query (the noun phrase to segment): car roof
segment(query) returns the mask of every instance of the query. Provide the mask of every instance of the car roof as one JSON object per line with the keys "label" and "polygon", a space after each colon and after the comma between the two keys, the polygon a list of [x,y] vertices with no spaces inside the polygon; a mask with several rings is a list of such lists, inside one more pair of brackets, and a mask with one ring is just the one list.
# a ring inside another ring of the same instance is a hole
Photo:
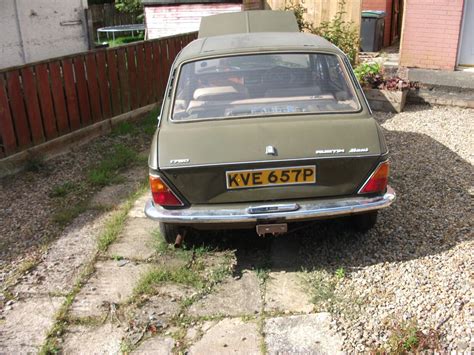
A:
{"label": "car roof", "polygon": [[200,38],[187,45],[180,53],[176,60],[177,64],[189,60],[212,56],[230,55],[268,51],[315,51],[332,52],[338,55],[342,53],[338,48],[322,37],[306,33],[294,32],[255,32],[253,33],[238,33]]}

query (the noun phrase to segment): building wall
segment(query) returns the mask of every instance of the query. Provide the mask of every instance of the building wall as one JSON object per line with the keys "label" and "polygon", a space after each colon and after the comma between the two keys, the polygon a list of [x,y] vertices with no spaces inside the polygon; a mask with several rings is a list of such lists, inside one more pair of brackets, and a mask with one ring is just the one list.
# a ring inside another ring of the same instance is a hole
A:
{"label": "building wall", "polygon": [[182,33],[197,31],[199,29],[200,23],[202,17],[221,13],[241,11],[243,5],[236,3],[212,3],[208,4],[169,5],[162,6],[158,5],[145,7],[145,19],[148,39],[152,39]]}
{"label": "building wall", "polygon": [[457,56],[463,9],[463,0],[405,0],[404,23],[402,31],[402,37],[400,55],[400,65],[406,67],[414,67],[432,69],[455,70]]}
{"label": "building wall", "polygon": [[392,17],[392,0],[362,0],[362,10],[380,10],[385,12],[386,14],[384,21],[385,25],[384,34],[384,46],[390,46],[390,33]]}
{"label": "building wall", "polygon": [[87,0],[0,0],[0,69],[73,53],[88,50],[87,24],[84,11],[87,7]]}

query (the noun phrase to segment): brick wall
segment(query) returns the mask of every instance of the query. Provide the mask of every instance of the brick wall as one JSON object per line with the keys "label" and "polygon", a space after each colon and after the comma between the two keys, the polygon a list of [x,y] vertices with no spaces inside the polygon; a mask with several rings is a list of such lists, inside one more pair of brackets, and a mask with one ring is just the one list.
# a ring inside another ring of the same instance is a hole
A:
{"label": "brick wall", "polygon": [[378,10],[385,11],[386,15],[384,20],[385,24],[384,37],[384,46],[390,46],[390,38],[391,18],[392,0],[362,0],[362,10]]}
{"label": "brick wall", "polygon": [[405,17],[402,38],[400,58],[400,66],[413,67],[432,69],[454,70],[456,65],[459,38],[460,34],[464,0],[406,0],[404,14]]}

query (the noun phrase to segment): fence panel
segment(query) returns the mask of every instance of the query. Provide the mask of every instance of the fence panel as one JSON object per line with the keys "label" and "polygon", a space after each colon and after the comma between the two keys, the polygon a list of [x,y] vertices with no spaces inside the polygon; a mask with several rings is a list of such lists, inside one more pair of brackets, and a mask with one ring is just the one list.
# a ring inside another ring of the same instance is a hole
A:
{"label": "fence panel", "polygon": [[78,95],[79,108],[81,120],[81,125],[85,126],[91,123],[91,113],[87,82],[86,77],[84,66],[84,58],[81,54],[80,56],[74,58],[73,63],[74,70],[75,74],[76,83],[76,87]]}
{"label": "fence panel", "polygon": [[69,132],[69,125],[67,113],[66,104],[64,93],[63,78],[61,74],[61,65],[60,61],[57,61],[49,63],[49,68],[51,80],[51,85],[53,100],[54,107],[57,120],[57,127],[60,135]]}
{"label": "fence panel", "polygon": [[7,95],[6,86],[6,82],[3,73],[0,73],[0,144],[0,155],[2,156],[11,154],[15,152],[17,147],[13,121],[10,110],[9,103],[9,99]]}
{"label": "fence panel", "polygon": [[44,141],[44,135],[39,101],[38,96],[37,84],[36,75],[33,71],[33,67],[26,67],[21,70],[21,74],[23,85],[23,89],[30,128],[31,129],[33,142],[34,144],[38,144]]}
{"label": "fence panel", "polygon": [[97,122],[138,108],[160,100],[163,96],[171,64],[178,52],[188,43],[196,38],[196,34],[185,34],[172,37],[130,44],[116,48],[102,49],[39,62],[0,71],[0,158],[11,155],[24,149]]}
{"label": "fence panel", "polygon": [[119,81],[118,72],[118,66],[117,61],[116,50],[110,50],[106,52],[108,73],[108,78],[110,85],[111,98],[112,106],[112,111],[113,115],[118,115],[122,112],[121,109],[121,102]]}
{"label": "fence panel", "polygon": [[127,65],[129,76],[129,85],[130,105],[133,110],[139,107],[138,81],[139,81],[137,73],[136,54],[136,50],[135,46],[131,46],[126,48],[127,54]]}
{"label": "fence panel", "polygon": [[101,107],[102,107],[103,118],[105,119],[111,117],[112,113],[110,97],[109,86],[107,78],[107,68],[105,51],[99,51],[96,53],[97,67],[97,74],[99,86]]}
{"label": "fence panel", "polygon": [[7,87],[11,111],[11,115],[14,121],[14,125],[17,138],[18,146],[20,148],[25,148],[31,145],[30,131],[29,130],[23,97],[21,89],[19,70],[14,70],[7,73]]}
{"label": "fence panel", "polygon": [[67,107],[69,119],[69,123],[71,130],[75,130],[81,128],[81,123],[78,98],[74,76],[72,60],[70,59],[65,59],[61,61],[63,70],[64,80],[64,84],[66,97]]}

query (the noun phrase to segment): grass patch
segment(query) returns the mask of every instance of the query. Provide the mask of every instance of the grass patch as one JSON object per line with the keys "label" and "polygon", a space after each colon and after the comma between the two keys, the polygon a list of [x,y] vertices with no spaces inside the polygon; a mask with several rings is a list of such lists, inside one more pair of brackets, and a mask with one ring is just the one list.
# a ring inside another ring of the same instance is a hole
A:
{"label": "grass patch", "polygon": [[75,191],[80,190],[80,186],[78,184],[68,181],[54,187],[49,194],[49,197],[55,198],[64,197],[68,195],[70,193]]}
{"label": "grass patch", "polygon": [[139,32],[139,33],[133,36],[132,35],[117,37],[115,39],[111,39],[103,40],[102,42],[98,43],[97,44],[101,45],[105,43],[109,43],[109,47],[113,47],[120,46],[126,44],[144,40],[144,32]]}
{"label": "grass patch", "polygon": [[59,207],[62,208],[54,214],[52,218],[53,222],[54,222],[64,227],[74,220],[75,218],[88,209],[86,203],[83,202],[76,205],[71,205]]}
{"label": "grass patch", "polygon": [[263,284],[268,280],[269,276],[269,269],[265,268],[257,268],[256,271],[256,275],[258,279],[259,279],[261,284]]}
{"label": "grass patch", "polygon": [[56,354],[60,352],[61,348],[58,338],[63,335],[69,322],[68,317],[68,311],[74,300],[74,299],[81,289],[86,280],[87,280],[94,271],[95,257],[82,272],[72,290],[66,297],[66,299],[58,311],[55,316],[55,323],[48,333],[45,342],[39,351],[40,355]]}
{"label": "grass patch", "polygon": [[333,314],[337,314],[348,319],[355,319],[359,313],[364,301],[354,293],[352,288],[344,287],[344,280],[346,274],[343,268],[339,268],[334,272],[330,272],[326,270],[317,270],[310,272],[304,271],[303,278],[306,283],[316,310],[329,312]]}
{"label": "grass patch", "polygon": [[185,266],[173,270],[169,270],[157,269],[149,271],[138,283],[135,289],[135,294],[147,294],[152,293],[154,286],[164,282],[171,282],[185,285],[194,287],[199,289],[203,287],[204,282],[202,278],[193,270]]}
{"label": "grass patch", "polygon": [[46,164],[43,159],[42,157],[34,155],[29,155],[25,164],[25,170],[29,172],[39,172],[44,169],[46,168]]}
{"label": "grass patch", "polygon": [[436,330],[431,329],[426,332],[422,332],[418,327],[416,321],[410,321],[408,322],[396,323],[392,325],[392,330],[388,342],[388,352],[399,354],[410,353],[418,353],[429,350],[440,350],[439,336]]}
{"label": "grass patch", "polygon": [[117,238],[120,233],[123,229],[128,213],[137,197],[144,193],[146,188],[144,185],[143,187],[129,197],[127,201],[123,204],[119,210],[114,213],[111,217],[106,223],[103,232],[99,235],[98,242],[98,247],[99,251],[104,252],[107,250],[108,246],[114,242]]}
{"label": "grass patch", "polygon": [[132,149],[121,144],[116,144],[108,155],[94,168],[89,171],[88,178],[89,183],[94,186],[100,186],[102,187],[119,181],[118,174],[120,170],[130,167],[133,163],[137,161],[137,153]]}
{"label": "grass patch", "polygon": [[335,275],[337,279],[344,279],[346,275],[345,269],[342,267],[337,269],[336,268]]}
{"label": "grass patch", "polygon": [[112,135],[117,136],[121,136],[129,134],[133,134],[137,132],[137,129],[135,125],[130,122],[126,121],[122,121],[112,129]]}

